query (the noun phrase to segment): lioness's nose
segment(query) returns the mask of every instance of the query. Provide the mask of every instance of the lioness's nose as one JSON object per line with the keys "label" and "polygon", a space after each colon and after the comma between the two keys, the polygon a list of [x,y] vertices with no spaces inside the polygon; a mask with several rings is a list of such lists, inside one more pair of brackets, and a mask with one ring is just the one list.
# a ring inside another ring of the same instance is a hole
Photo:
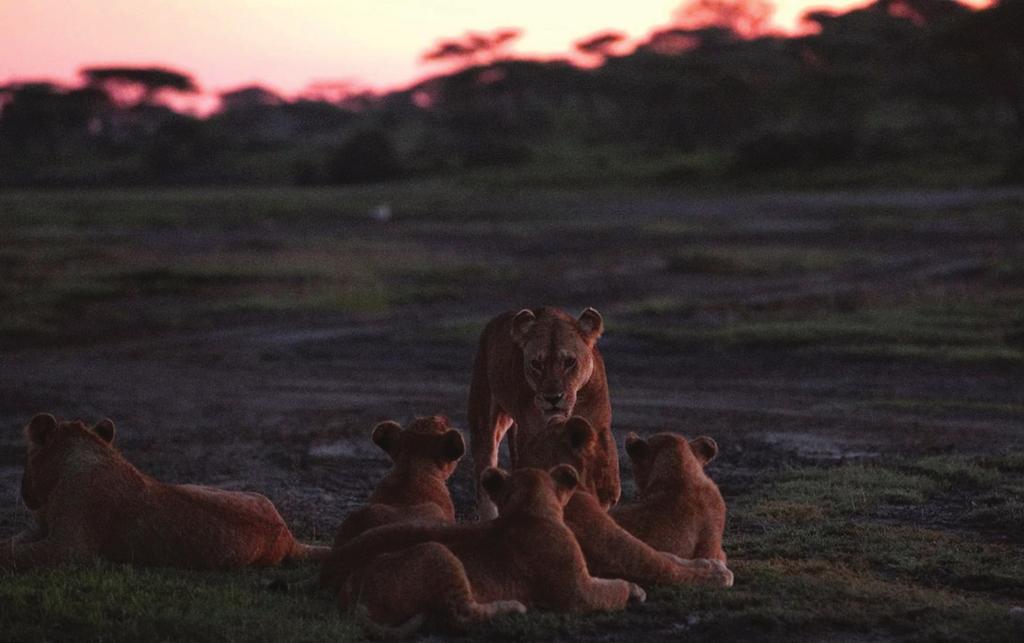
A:
{"label": "lioness's nose", "polygon": [[558,394],[547,394],[543,396],[545,401],[547,401],[551,405],[555,405],[563,399],[564,395],[560,393]]}

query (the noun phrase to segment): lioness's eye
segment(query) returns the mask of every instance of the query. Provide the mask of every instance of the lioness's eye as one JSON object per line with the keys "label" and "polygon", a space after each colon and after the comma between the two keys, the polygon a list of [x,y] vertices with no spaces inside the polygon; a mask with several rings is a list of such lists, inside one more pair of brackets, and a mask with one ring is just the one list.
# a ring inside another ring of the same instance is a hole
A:
{"label": "lioness's eye", "polygon": [[534,370],[541,370],[543,364],[542,364],[541,360],[533,359],[535,360],[531,360],[530,365]]}
{"label": "lioness's eye", "polygon": [[567,357],[564,361],[564,365],[565,369],[571,369],[575,367],[577,363],[576,359],[571,357]]}

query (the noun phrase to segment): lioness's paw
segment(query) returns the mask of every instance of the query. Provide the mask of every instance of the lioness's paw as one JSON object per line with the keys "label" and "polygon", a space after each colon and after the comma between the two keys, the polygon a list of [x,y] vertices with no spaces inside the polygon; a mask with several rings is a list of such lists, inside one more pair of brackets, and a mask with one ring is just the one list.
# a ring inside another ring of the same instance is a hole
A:
{"label": "lioness's paw", "polygon": [[635,583],[629,582],[629,597],[630,601],[638,603],[645,603],[647,596],[645,590]]}

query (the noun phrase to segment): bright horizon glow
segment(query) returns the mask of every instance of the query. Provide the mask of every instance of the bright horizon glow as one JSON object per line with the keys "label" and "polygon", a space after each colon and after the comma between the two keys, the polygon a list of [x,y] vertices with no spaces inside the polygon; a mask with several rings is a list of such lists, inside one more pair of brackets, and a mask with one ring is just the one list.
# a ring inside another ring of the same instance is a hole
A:
{"label": "bright horizon glow", "polygon": [[[81,67],[103,65],[160,65],[191,74],[206,95],[256,83],[292,96],[313,83],[342,81],[373,90],[394,89],[446,68],[419,62],[421,54],[442,38],[458,36],[469,30],[488,31],[505,27],[520,27],[525,33],[509,50],[518,55],[549,57],[570,54],[573,42],[607,28],[619,30],[635,41],[670,22],[674,11],[683,3],[678,0],[634,0],[628,3],[596,3],[577,0],[520,0],[514,3],[492,3],[481,0],[375,0],[360,2],[331,0],[0,0],[0,83],[43,79],[74,84]],[[798,30],[800,15],[812,8],[844,9],[867,4],[866,0],[777,0],[774,24],[785,33]],[[986,0],[972,0],[969,4],[984,5]]]}

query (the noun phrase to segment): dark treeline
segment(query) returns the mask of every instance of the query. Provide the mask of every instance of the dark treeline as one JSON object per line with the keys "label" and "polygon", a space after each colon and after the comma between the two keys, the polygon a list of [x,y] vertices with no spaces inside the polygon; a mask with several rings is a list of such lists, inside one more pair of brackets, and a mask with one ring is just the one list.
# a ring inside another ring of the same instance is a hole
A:
{"label": "dark treeline", "polygon": [[0,185],[17,186],[274,183],[301,185],[369,182],[490,167],[583,167],[597,175],[612,176],[639,164],[649,169],[635,175],[673,182],[772,172],[941,160],[951,165],[989,164],[1008,182],[1024,179],[1024,0],[1003,0],[989,9],[974,12],[951,0],[885,0],[845,13],[813,12],[805,18],[818,27],[815,34],[790,37],[763,35],[764,4],[732,0],[697,0],[689,5],[690,15],[712,12],[712,20],[669,25],[638,43],[627,43],[614,30],[582,38],[575,46],[593,65],[514,59],[502,51],[520,32],[509,29],[440,42],[423,57],[451,64],[457,70],[386,95],[309,96],[291,101],[255,85],[222,94],[218,110],[203,119],[177,112],[163,104],[168,94],[196,92],[196,84],[188,75],[161,68],[86,68],[79,87],[65,87],[43,82],[0,86]]}

